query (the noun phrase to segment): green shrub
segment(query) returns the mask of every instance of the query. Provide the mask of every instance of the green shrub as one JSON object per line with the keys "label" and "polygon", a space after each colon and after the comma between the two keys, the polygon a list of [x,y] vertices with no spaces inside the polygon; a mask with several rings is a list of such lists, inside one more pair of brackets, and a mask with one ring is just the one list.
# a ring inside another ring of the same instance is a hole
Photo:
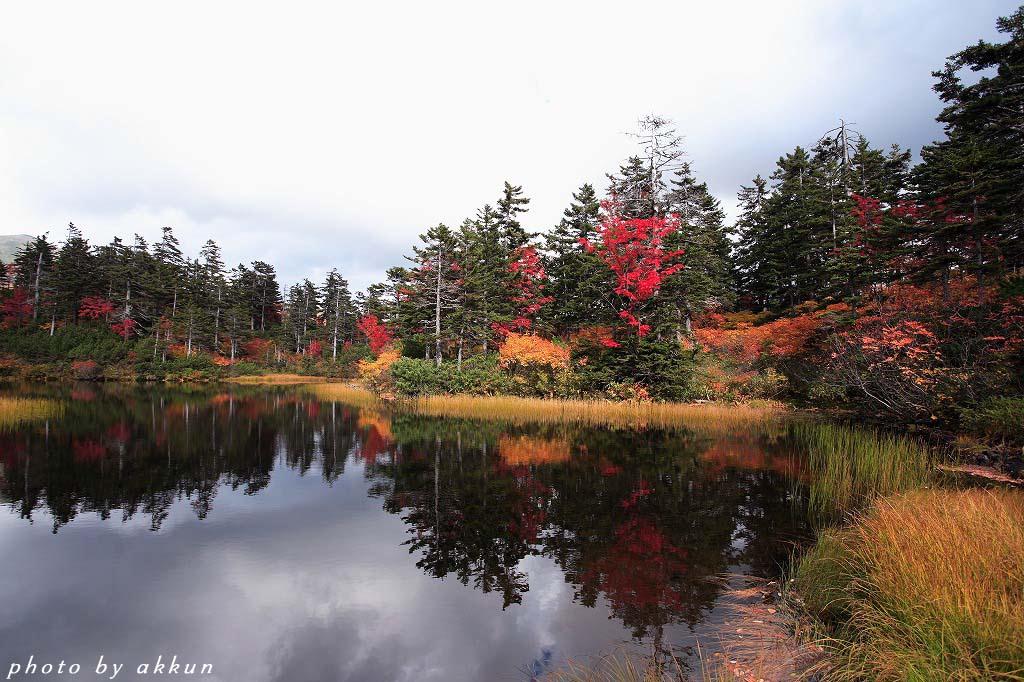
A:
{"label": "green shrub", "polygon": [[577,389],[589,393],[604,393],[624,384],[635,384],[641,386],[654,398],[661,400],[684,400],[691,397],[691,383],[694,367],[693,355],[684,351],[679,343],[673,340],[659,340],[649,337],[641,339],[631,338],[615,348],[607,348],[597,343],[580,345],[573,354]]}
{"label": "green shrub", "polygon": [[243,376],[256,375],[261,372],[260,366],[255,363],[248,361],[240,361],[230,366],[230,374],[234,376]]}
{"label": "green shrub", "polygon": [[1019,440],[1023,438],[1022,429],[1024,422],[1024,398],[1016,397],[1000,397],[988,399],[976,407],[961,409],[960,418],[961,425],[965,430],[978,434],[1008,440]]}
{"label": "green shrub", "polygon": [[57,360],[62,361],[91,360],[103,365],[114,363],[125,359],[131,346],[105,326],[90,324],[84,324],[57,328],[51,336],[48,330],[38,329],[16,328],[0,332],[0,352],[11,353],[27,360],[36,362]]}
{"label": "green shrub", "polygon": [[493,356],[478,356],[463,361],[461,370],[450,360],[443,363],[438,367],[434,361],[402,357],[391,366],[390,371],[397,392],[406,395],[419,395],[463,393],[484,395],[513,392],[516,386],[499,369]]}

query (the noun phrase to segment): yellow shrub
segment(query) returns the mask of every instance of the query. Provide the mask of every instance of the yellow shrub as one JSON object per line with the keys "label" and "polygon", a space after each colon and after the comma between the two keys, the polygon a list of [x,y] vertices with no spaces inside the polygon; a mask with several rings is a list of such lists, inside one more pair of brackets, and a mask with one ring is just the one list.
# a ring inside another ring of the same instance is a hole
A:
{"label": "yellow shrub", "polygon": [[400,352],[394,348],[389,348],[381,351],[380,355],[371,360],[360,360],[359,365],[359,378],[372,384],[380,380],[393,364],[399,360],[401,356]]}

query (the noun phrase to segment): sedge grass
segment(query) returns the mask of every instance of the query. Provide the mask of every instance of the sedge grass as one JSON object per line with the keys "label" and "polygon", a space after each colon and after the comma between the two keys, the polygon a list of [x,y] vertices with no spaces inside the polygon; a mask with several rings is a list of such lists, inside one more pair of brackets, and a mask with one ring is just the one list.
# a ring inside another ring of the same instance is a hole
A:
{"label": "sedge grass", "polygon": [[679,661],[673,657],[663,661],[664,656],[640,656],[622,652],[618,652],[586,662],[570,659],[558,668],[539,678],[545,682],[680,682],[687,678]]}
{"label": "sedge grass", "polygon": [[341,402],[355,407],[378,410],[384,407],[385,403],[379,399],[377,395],[365,389],[344,383],[318,383],[304,386],[303,390],[320,400]]}
{"label": "sedge grass", "polygon": [[[720,431],[779,423],[789,412],[778,404],[746,405],[700,404],[547,399],[498,396],[430,395],[398,401],[397,406],[404,411],[424,416],[462,418],[518,424],[533,423],[575,423],[596,426],[628,428],[667,428],[680,426],[707,431]],[[311,385],[310,390],[320,398],[365,404],[374,400],[373,394],[343,384]]]}
{"label": "sedge grass", "polygon": [[254,375],[245,375],[226,377],[221,380],[225,382],[246,385],[287,385],[310,384],[320,384],[326,382],[325,377],[284,373],[274,373],[276,374]]}
{"label": "sedge grass", "polygon": [[828,531],[798,565],[796,584],[807,605],[833,627],[833,638],[825,642],[833,652],[830,680],[1024,680],[1024,493],[1012,490],[973,490],[919,490],[878,501],[845,529]]}
{"label": "sedge grass", "polygon": [[908,437],[844,425],[819,422],[802,421],[793,423],[791,427],[793,436],[806,452],[808,469],[812,472],[809,494],[809,507],[813,513],[821,514],[851,509],[866,504],[875,498],[923,487],[928,483],[931,473],[929,450],[921,443]]}
{"label": "sedge grass", "polygon": [[63,406],[59,402],[45,399],[8,397],[0,397],[0,429],[12,428],[27,422],[51,418],[59,417],[62,412]]}

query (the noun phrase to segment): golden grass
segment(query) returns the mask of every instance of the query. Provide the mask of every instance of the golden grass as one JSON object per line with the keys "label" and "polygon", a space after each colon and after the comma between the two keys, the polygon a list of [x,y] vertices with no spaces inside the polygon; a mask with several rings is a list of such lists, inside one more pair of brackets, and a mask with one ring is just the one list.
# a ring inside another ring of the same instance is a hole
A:
{"label": "golden grass", "polygon": [[741,404],[731,404],[659,402],[613,402],[606,400],[562,400],[543,398],[525,398],[504,396],[446,395],[425,395],[402,402],[402,407],[415,414],[431,417],[452,417],[505,422],[515,424],[538,423],[560,424],[567,423],[630,428],[683,426],[713,430],[731,429],[742,426],[755,426],[778,421],[786,412],[784,408],[775,405],[754,407]]}
{"label": "golden grass", "polygon": [[310,384],[321,384],[330,381],[323,377],[283,373],[276,374],[256,375],[248,375],[222,378],[223,382],[233,383],[247,385],[287,385]]}
{"label": "golden grass", "polygon": [[321,400],[342,402],[359,408],[380,409],[385,403],[378,398],[375,394],[365,389],[345,383],[321,383],[306,385],[303,390]]}
{"label": "golden grass", "polygon": [[1024,680],[1024,493],[1012,490],[979,490],[957,491],[922,490],[879,501],[844,530],[827,532],[802,561],[797,572],[797,586],[810,608],[835,625],[833,679],[924,680]]}
{"label": "golden grass", "polygon": [[59,417],[63,412],[63,405],[56,401],[44,399],[9,397],[0,397],[0,428],[12,428],[26,422],[43,419]]}

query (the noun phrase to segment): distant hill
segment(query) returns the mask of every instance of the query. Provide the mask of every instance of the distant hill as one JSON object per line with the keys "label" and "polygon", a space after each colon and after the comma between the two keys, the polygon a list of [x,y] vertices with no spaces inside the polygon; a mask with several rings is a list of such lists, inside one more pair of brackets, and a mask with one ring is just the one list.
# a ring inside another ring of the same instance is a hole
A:
{"label": "distant hill", "polygon": [[32,240],[33,236],[22,234],[17,235],[0,235],[0,261],[7,263],[12,262],[17,252],[21,249],[23,245]]}

